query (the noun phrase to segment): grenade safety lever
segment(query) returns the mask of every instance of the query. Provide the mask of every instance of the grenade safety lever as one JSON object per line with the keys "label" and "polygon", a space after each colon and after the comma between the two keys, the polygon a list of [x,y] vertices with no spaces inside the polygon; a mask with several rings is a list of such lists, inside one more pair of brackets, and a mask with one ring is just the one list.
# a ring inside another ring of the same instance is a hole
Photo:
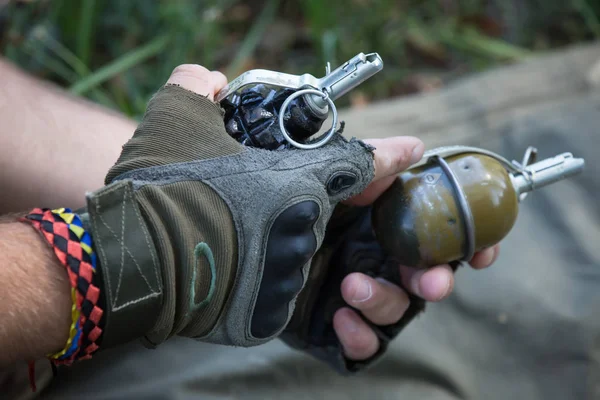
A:
{"label": "grenade safety lever", "polygon": [[[249,70],[236,78],[220,91],[215,97],[216,102],[220,102],[227,97],[249,85],[266,84],[283,88],[298,89],[315,89],[325,92],[332,100],[336,100],[383,69],[383,61],[377,53],[364,54],[359,53],[332,72],[328,63],[326,67],[326,75],[319,79],[310,74],[294,75],[262,69]],[[310,96],[320,108],[327,106],[320,95]]]}
{"label": "grenade safety lever", "polygon": [[499,243],[511,230],[517,218],[519,203],[524,200],[527,193],[578,174],[583,170],[585,162],[568,152],[534,163],[538,151],[532,147],[528,148],[523,163],[511,162],[492,152],[478,148],[461,146],[450,146],[433,149],[425,153],[421,161],[399,175],[394,183],[373,205],[372,221],[375,234],[382,247],[402,265],[424,268],[460,260],[469,262],[476,252]]}

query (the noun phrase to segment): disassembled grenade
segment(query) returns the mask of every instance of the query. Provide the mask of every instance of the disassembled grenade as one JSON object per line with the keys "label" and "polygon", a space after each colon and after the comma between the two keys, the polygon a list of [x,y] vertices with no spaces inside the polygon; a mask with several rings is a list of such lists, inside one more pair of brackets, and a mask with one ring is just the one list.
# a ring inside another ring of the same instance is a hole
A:
{"label": "disassembled grenade", "polygon": [[394,183],[373,205],[372,220],[375,236],[382,247],[402,265],[418,268],[424,268],[456,261],[470,261],[475,252],[499,243],[510,231],[514,225],[518,214],[519,203],[532,191],[580,173],[584,167],[584,160],[567,152],[535,163],[537,149],[529,147],[522,163],[511,162],[492,152],[477,148],[461,146],[450,146],[430,150],[425,153],[422,161],[399,175]]}
{"label": "disassembled grenade", "polygon": [[[225,127],[228,134],[246,146],[257,147],[273,150],[295,147],[302,149],[313,149],[326,144],[333,136],[337,129],[338,114],[334,101],[382,70],[384,62],[377,53],[364,54],[360,53],[332,72],[328,63],[325,77],[318,79],[308,73],[299,76],[261,69],[247,71],[235,79],[218,93],[215,98],[225,110]],[[331,110],[333,117],[332,127],[321,138],[308,142],[310,138],[318,132]]]}

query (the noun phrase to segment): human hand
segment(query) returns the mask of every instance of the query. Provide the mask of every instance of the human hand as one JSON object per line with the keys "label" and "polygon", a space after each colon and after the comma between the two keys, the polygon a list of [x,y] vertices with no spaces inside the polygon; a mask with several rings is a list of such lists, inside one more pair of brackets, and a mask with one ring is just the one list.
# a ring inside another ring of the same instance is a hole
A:
{"label": "human hand", "polygon": [[[347,358],[354,360],[367,360],[379,351],[380,341],[376,333],[358,314],[359,313],[373,324],[384,326],[398,323],[410,306],[409,294],[416,296],[428,302],[438,302],[444,300],[451,294],[454,287],[454,269],[447,264],[425,269],[418,269],[397,265],[402,287],[380,277],[372,277],[360,272],[351,273],[344,278],[341,284],[341,293],[343,298],[350,307],[342,307],[336,311],[333,320],[333,325]],[[372,139],[364,141],[375,147],[375,178],[364,192],[346,202],[353,206],[369,206],[392,185],[397,175],[421,159],[424,149],[423,143],[419,139],[410,137],[397,137],[388,139]],[[471,267],[478,270],[491,266],[497,258],[499,251],[499,244],[483,251],[476,253],[470,262]]]}
{"label": "human hand", "polygon": [[[339,205],[331,218],[323,245],[313,259],[310,281],[300,295],[294,317],[283,336],[283,340],[291,346],[307,352],[327,363],[343,373],[356,372],[370,365],[384,353],[389,342],[425,307],[425,303],[441,301],[449,296],[454,286],[454,271],[457,265],[441,265],[426,269],[416,269],[399,265],[387,255],[375,237],[371,220],[372,205],[392,184],[400,173],[421,160],[424,152],[423,142],[413,137],[392,137],[394,138],[364,140],[375,147],[374,156],[375,172],[373,180],[362,192]],[[474,269],[482,269],[490,266],[497,256],[500,246],[495,246],[475,254],[470,263]]]}

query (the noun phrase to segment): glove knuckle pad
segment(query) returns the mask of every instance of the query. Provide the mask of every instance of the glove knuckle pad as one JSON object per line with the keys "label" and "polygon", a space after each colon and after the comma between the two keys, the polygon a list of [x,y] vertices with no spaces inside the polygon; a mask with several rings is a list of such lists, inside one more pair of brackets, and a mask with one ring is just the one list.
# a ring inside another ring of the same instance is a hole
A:
{"label": "glove knuckle pad", "polygon": [[326,185],[328,194],[333,196],[338,194],[343,191],[351,188],[357,183],[358,179],[357,175],[355,173],[347,171],[340,171],[333,174],[328,180]]}
{"label": "glove knuckle pad", "polygon": [[262,277],[251,324],[251,333],[256,338],[266,338],[282,328],[288,320],[289,303],[295,298],[302,288],[304,280],[302,270],[304,266],[313,256],[317,247],[317,239],[313,230],[313,226],[320,214],[319,205],[310,199],[293,205],[284,210],[275,220],[269,233]]}

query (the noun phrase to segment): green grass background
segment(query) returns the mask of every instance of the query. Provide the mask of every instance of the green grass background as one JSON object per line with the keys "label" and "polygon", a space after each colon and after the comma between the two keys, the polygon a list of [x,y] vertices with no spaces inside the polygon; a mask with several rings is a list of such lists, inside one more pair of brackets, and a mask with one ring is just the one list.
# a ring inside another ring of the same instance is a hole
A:
{"label": "green grass background", "polygon": [[0,53],[33,74],[55,82],[72,92],[137,118],[143,113],[148,99],[167,78],[174,67],[183,63],[197,63],[224,72],[230,80],[250,68],[268,68],[295,74],[310,73],[319,77],[324,74],[326,61],[336,67],[359,52],[378,52],[385,61],[385,70],[339,101],[341,105],[357,105],[436,88],[458,77],[506,63],[517,62],[533,55],[576,43],[588,42],[600,38],[600,0],[395,0],[277,0],[255,1],[229,0],[32,0],[0,2]]}

